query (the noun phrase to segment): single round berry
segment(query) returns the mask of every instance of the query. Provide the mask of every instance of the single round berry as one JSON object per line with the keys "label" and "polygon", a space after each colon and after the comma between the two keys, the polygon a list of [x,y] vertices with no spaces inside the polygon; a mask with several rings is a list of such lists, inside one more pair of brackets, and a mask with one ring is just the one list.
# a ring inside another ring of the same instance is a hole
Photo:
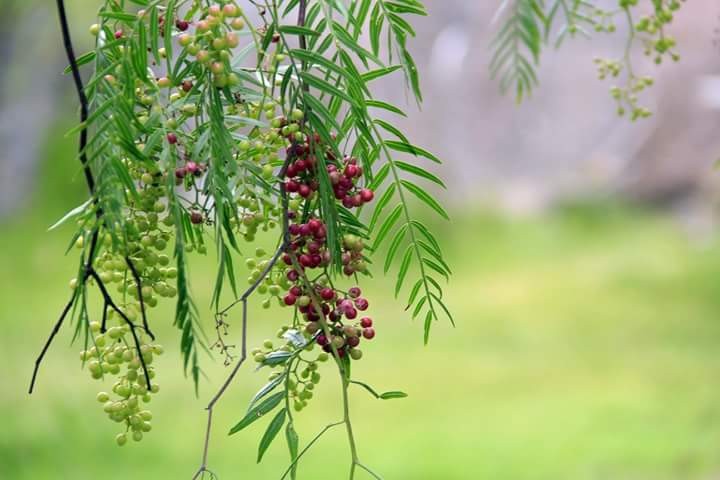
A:
{"label": "single round berry", "polygon": [[371,327],[367,327],[369,328],[364,328],[362,333],[364,338],[369,339],[367,340],[374,338],[375,334],[375,330]]}

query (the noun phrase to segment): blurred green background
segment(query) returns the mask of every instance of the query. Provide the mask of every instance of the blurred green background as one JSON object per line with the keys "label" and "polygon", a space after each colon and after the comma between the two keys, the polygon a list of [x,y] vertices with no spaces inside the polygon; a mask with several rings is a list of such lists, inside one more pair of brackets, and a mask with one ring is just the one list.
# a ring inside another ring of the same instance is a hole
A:
{"label": "blurred green background", "polygon": [[[352,390],[351,402],[361,460],[389,480],[713,480],[720,476],[720,245],[715,231],[698,238],[666,211],[610,200],[608,194],[597,195],[594,200],[558,201],[534,214],[515,216],[477,200],[464,200],[460,184],[475,180],[486,164],[523,156],[489,149],[479,160],[451,152],[457,144],[417,132],[413,136],[448,160],[447,177],[452,187],[448,200],[452,224],[434,224],[455,274],[445,292],[458,325],[435,324],[429,346],[422,345],[422,329],[389,294],[394,279],[380,277],[364,285],[379,334],[353,369],[354,376],[382,390],[404,390],[409,398],[379,402],[360,389]],[[44,53],[14,57],[7,75],[0,77],[4,98],[25,92],[38,99],[44,90],[32,86],[39,68],[49,76],[57,108],[36,121],[48,124],[31,132],[39,161],[18,202],[1,205],[8,214],[0,218],[0,353],[0,413],[0,479],[188,479],[199,463],[205,422],[204,406],[228,371],[218,359],[200,358],[207,378],[201,382],[199,399],[181,370],[171,304],[154,311],[151,319],[168,353],[157,361],[160,393],[152,402],[154,430],[139,444],[115,447],[117,425],[108,421],[94,395],[109,388],[80,370],[79,345],[70,345],[72,327],[66,324],[45,360],[34,396],[26,394],[34,359],[70,293],[68,282],[77,267],[74,255],[62,256],[71,233],[69,225],[48,233],[47,227],[87,196],[74,153],[76,139],[63,136],[74,124],[75,105],[68,78],[57,74],[63,67],[52,6],[17,0],[12,3],[21,22],[11,15],[0,21],[0,37],[15,29],[22,48]],[[277,479],[289,463],[284,443],[279,437],[260,466],[255,464],[257,445],[267,419],[230,438],[225,433],[244,415],[247,402],[267,377],[247,364],[217,408],[209,464],[221,479]],[[345,479],[349,455],[343,430],[329,432],[300,463],[301,479]],[[298,417],[301,443],[341,416],[341,396],[334,369],[325,364],[315,400]],[[287,312],[277,308],[265,311],[255,298],[251,303],[250,346],[258,345],[281,325]],[[192,264],[192,287],[209,333],[211,320],[208,306],[214,274],[212,256]],[[24,163],[7,153],[16,138],[0,136],[0,194],[9,191]],[[87,46],[89,39],[81,35],[93,12],[76,0],[69,7],[78,24],[78,43]],[[455,127],[455,110],[432,113],[424,128]],[[547,181],[540,173],[551,156],[529,147],[528,163],[535,162],[538,185]],[[531,127],[521,125],[502,141],[515,144],[532,135]],[[447,99],[435,93],[432,80],[427,81],[430,110]],[[570,132],[564,140],[541,138],[549,147],[574,139]],[[237,311],[231,322],[231,338],[239,338]],[[603,100],[608,109],[596,116],[612,120],[610,102]],[[510,111],[509,101],[495,104],[495,110]],[[704,165],[697,175],[711,177],[711,170]],[[624,127],[633,136],[645,127]],[[534,108],[544,115],[547,104],[536,103]],[[444,22],[442,9],[434,8],[434,16]]]}
{"label": "blurred green background", "polygon": [[[429,347],[422,347],[422,326],[410,321],[401,304],[388,297],[389,278],[366,283],[379,334],[353,372],[380,390],[403,389],[409,398],[378,402],[361,390],[353,391],[352,406],[362,460],[390,479],[712,479],[720,470],[720,408],[717,377],[720,372],[720,244],[714,240],[697,245],[668,218],[634,207],[599,202],[560,207],[537,217],[513,218],[477,208],[456,208],[452,226],[438,228],[456,274],[446,292],[459,326],[436,324]],[[68,226],[49,233],[45,229],[65,210],[83,200],[84,188],[73,159],[74,140],[61,136],[70,121],[64,120],[47,134],[39,180],[29,202],[2,224],[0,311],[1,379],[0,478],[36,480],[74,478],[188,478],[199,460],[204,420],[203,405],[227,370],[217,360],[201,359],[209,379],[202,382],[199,399],[179,369],[178,340],[168,307],[153,313],[152,319],[169,353],[158,362],[160,393],[153,402],[154,429],[141,443],[115,448],[116,425],[107,420],[93,396],[106,388],[79,369],[78,346],[69,346],[71,328],[63,329],[41,369],[37,392],[30,398],[26,391],[34,357],[67,297],[76,259],[62,256],[70,231]],[[282,441],[272,446],[263,464],[253,462],[263,421],[237,436],[227,437],[226,430],[242,416],[248,400],[267,375],[246,367],[218,408],[209,461],[221,478],[277,478],[288,461]],[[300,465],[305,478],[342,479],[348,462],[344,433],[339,429],[327,435]],[[326,423],[339,418],[340,398],[333,371],[327,367],[315,401],[299,416],[301,438],[306,440]],[[257,344],[283,322],[283,310],[264,311],[252,302],[250,346]],[[212,258],[192,265],[193,285],[200,307],[208,304],[212,278]],[[231,334],[238,334],[236,317]]]}

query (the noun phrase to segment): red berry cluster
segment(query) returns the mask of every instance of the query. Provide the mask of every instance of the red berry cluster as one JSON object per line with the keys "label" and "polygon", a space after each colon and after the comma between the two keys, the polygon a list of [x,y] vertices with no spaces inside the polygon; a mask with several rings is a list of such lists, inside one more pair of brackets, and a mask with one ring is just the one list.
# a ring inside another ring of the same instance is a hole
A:
{"label": "red berry cluster", "polygon": [[[368,300],[360,296],[361,292],[360,287],[352,287],[347,293],[319,284],[314,285],[314,296],[310,296],[302,284],[296,284],[290,288],[284,299],[285,304],[296,306],[306,322],[306,332],[311,335],[318,334],[315,341],[328,353],[333,353],[333,345],[339,357],[343,357],[347,355],[356,360],[361,359],[362,353],[358,348],[362,337],[368,340],[374,338],[375,332],[372,319],[367,316],[357,319],[360,312],[366,311],[369,306]],[[322,312],[323,319],[328,321],[329,337],[323,332],[319,323],[320,317],[318,311]],[[316,298],[320,301],[319,308],[313,303],[312,297]]]}
{"label": "red berry cluster", "polygon": [[[318,323],[321,311],[323,319],[328,320],[332,338],[328,339],[323,333],[318,335],[317,342],[327,352],[332,352],[331,341],[340,356],[350,355],[353,359],[359,359],[362,354],[355,348],[359,345],[361,336],[370,339],[375,335],[371,319],[365,316],[357,323],[358,311],[365,311],[369,305],[367,299],[361,297],[361,290],[357,287],[353,287],[345,294],[338,290],[318,283],[313,286],[314,292],[309,292],[301,279],[297,269],[292,268],[287,271],[287,279],[294,283],[283,299],[286,306],[296,306],[307,322],[306,331],[313,336],[321,329]],[[294,223],[288,226],[291,240],[286,253],[282,257],[285,264],[292,267],[294,256],[301,270],[326,267],[332,261],[326,243],[326,227],[322,221],[316,218],[311,218],[305,223]],[[358,267],[356,257],[362,258],[361,252],[363,247],[362,241],[358,237],[347,235],[343,243],[344,250],[342,254],[345,274],[352,275]],[[313,298],[320,301],[319,305],[313,304]],[[343,323],[344,318],[352,323]]]}
{"label": "red berry cluster", "polygon": [[374,196],[374,192],[370,189],[366,188],[358,188],[356,184],[363,174],[362,167],[357,165],[357,159],[353,158],[345,158],[342,170],[331,164],[326,167],[333,187],[335,198],[341,201],[345,208],[359,207],[373,200]]}
{"label": "red berry cluster", "polygon": [[[362,167],[358,166],[356,158],[345,158],[343,164],[339,167],[331,163],[326,168],[334,190],[335,198],[340,201],[346,208],[359,207],[373,200],[374,192],[367,188],[360,188],[356,185],[363,174]],[[294,144],[288,148],[287,154],[292,155],[295,159],[288,167],[285,173],[286,178],[285,189],[289,194],[297,193],[303,198],[309,198],[319,185],[315,171],[317,160],[315,156],[311,154],[309,146],[305,144]],[[329,159],[334,155],[328,154]]]}

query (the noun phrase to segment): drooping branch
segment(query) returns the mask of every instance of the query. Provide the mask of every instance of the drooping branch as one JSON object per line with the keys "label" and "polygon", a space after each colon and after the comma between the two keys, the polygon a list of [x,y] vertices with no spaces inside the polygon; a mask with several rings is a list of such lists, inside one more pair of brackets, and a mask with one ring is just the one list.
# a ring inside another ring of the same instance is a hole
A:
{"label": "drooping branch", "polygon": [[[212,398],[206,407],[208,414],[201,464],[192,480],[199,478],[204,472],[208,472],[207,463],[210,436],[212,428],[212,415],[215,404],[220,400],[240,369],[247,357],[247,300],[254,292],[269,273],[289,244],[289,226],[287,193],[284,186],[281,182],[280,190],[282,210],[282,241],[277,250],[260,275],[246,291],[235,301],[217,314],[226,315],[228,311],[239,303],[242,303],[241,349],[241,353],[237,362],[217,392]],[[281,181],[290,163],[292,157],[288,156],[276,177]]]}
{"label": "drooping branch", "polygon": [[[64,0],[56,0],[56,4],[64,48],[70,67],[76,92],[80,106],[80,130],[78,146],[78,154],[82,167],[87,187],[95,209],[96,223],[93,228],[87,256],[78,281],[78,288],[84,288],[88,279],[94,271],[92,267],[99,242],[99,235],[103,212],[98,203],[98,198],[95,191],[95,179],[87,155],[88,134],[87,125],[89,110],[89,105],[72,42]],[[36,360],[28,393],[33,393],[34,386],[39,368],[45,355],[76,299],[77,295],[74,291],[72,296],[52,330],[44,346]],[[105,331],[107,316],[107,310],[108,304],[121,315],[131,327],[140,358],[143,365],[143,370],[147,374],[134,325],[112,301],[107,292],[103,281],[95,274],[95,279],[105,298],[105,302],[101,329]],[[151,332],[148,325],[142,293],[141,279],[137,270],[129,257],[125,257],[126,262],[131,270],[137,285],[144,330],[154,341],[155,337]],[[151,379],[146,375],[149,390]]]}

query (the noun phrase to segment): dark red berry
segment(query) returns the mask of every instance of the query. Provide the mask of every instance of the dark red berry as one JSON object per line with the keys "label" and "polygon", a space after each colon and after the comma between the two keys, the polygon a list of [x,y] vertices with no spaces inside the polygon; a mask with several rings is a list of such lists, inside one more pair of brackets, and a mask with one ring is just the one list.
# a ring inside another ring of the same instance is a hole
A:
{"label": "dark red berry", "polygon": [[363,311],[367,310],[369,303],[367,299],[362,298],[359,298],[355,301],[355,305],[358,310]]}
{"label": "dark red berry", "polygon": [[195,211],[192,211],[190,217],[191,223],[196,224],[200,224],[204,222],[203,214],[199,212]]}
{"label": "dark red berry", "polygon": [[301,296],[302,294],[302,289],[298,286],[293,286],[289,291],[289,293],[295,296]]}
{"label": "dark red berry", "polygon": [[168,143],[172,144],[176,144],[178,140],[176,134],[175,134],[171,132],[169,133],[168,133],[166,138],[167,138]]}
{"label": "dark red berry", "polygon": [[321,222],[317,219],[312,219],[308,221],[308,226],[313,233],[318,231],[318,229],[322,226],[322,222]]}
{"label": "dark red berry", "polygon": [[185,168],[184,167],[180,167],[175,169],[175,177],[178,179],[182,179],[185,177],[187,172]]}
{"label": "dark red berry", "polygon": [[334,297],[335,293],[334,292],[331,288],[327,287],[327,288],[322,289],[320,293],[321,297],[325,300],[330,300]]}
{"label": "dark red berry", "polygon": [[360,342],[360,338],[356,336],[351,336],[346,339],[346,343],[351,347],[356,347],[358,346]]}
{"label": "dark red berry", "polygon": [[357,311],[354,307],[350,307],[345,309],[345,316],[349,319],[353,319],[357,317]]}
{"label": "dark red berry", "polygon": [[375,331],[372,327],[368,327],[363,329],[363,337],[369,340],[370,339],[372,339],[375,335]]}
{"label": "dark red berry", "polygon": [[300,255],[299,260],[300,264],[304,267],[311,267],[312,265],[312,259],[309,255],[305,254],[301,254],[303,255]]}
{"label": "dark red berry", "polygon": [[288,180],[285,184],[285,189],[287,192],[294,193],[298,191],[299,187],[299,186],[296,182],[292,180]]}
{"label": "dark red berry", "polygon": [[371,318],[369,317],[362,317],[360,323],[363,328],[368,328],[372,326],[373,322]]}
{"label": "dark red berry", "polygon": [[352,287],[348,290],[348,295],[353,298],[359,298],[362,292],[360,288],[356,286]]}
{"label": "dark red berry", "polygon": [[291,294],[287,294],[283,299],[284,303],[289,306],[291,306],[295,304],[297,299],[296,296],[295,296]]}
{"label": "dark red berry", "polygon": [[186,31],[189,27],[189,22],[179,19],[176,22],[176,27],[181,31]]}

